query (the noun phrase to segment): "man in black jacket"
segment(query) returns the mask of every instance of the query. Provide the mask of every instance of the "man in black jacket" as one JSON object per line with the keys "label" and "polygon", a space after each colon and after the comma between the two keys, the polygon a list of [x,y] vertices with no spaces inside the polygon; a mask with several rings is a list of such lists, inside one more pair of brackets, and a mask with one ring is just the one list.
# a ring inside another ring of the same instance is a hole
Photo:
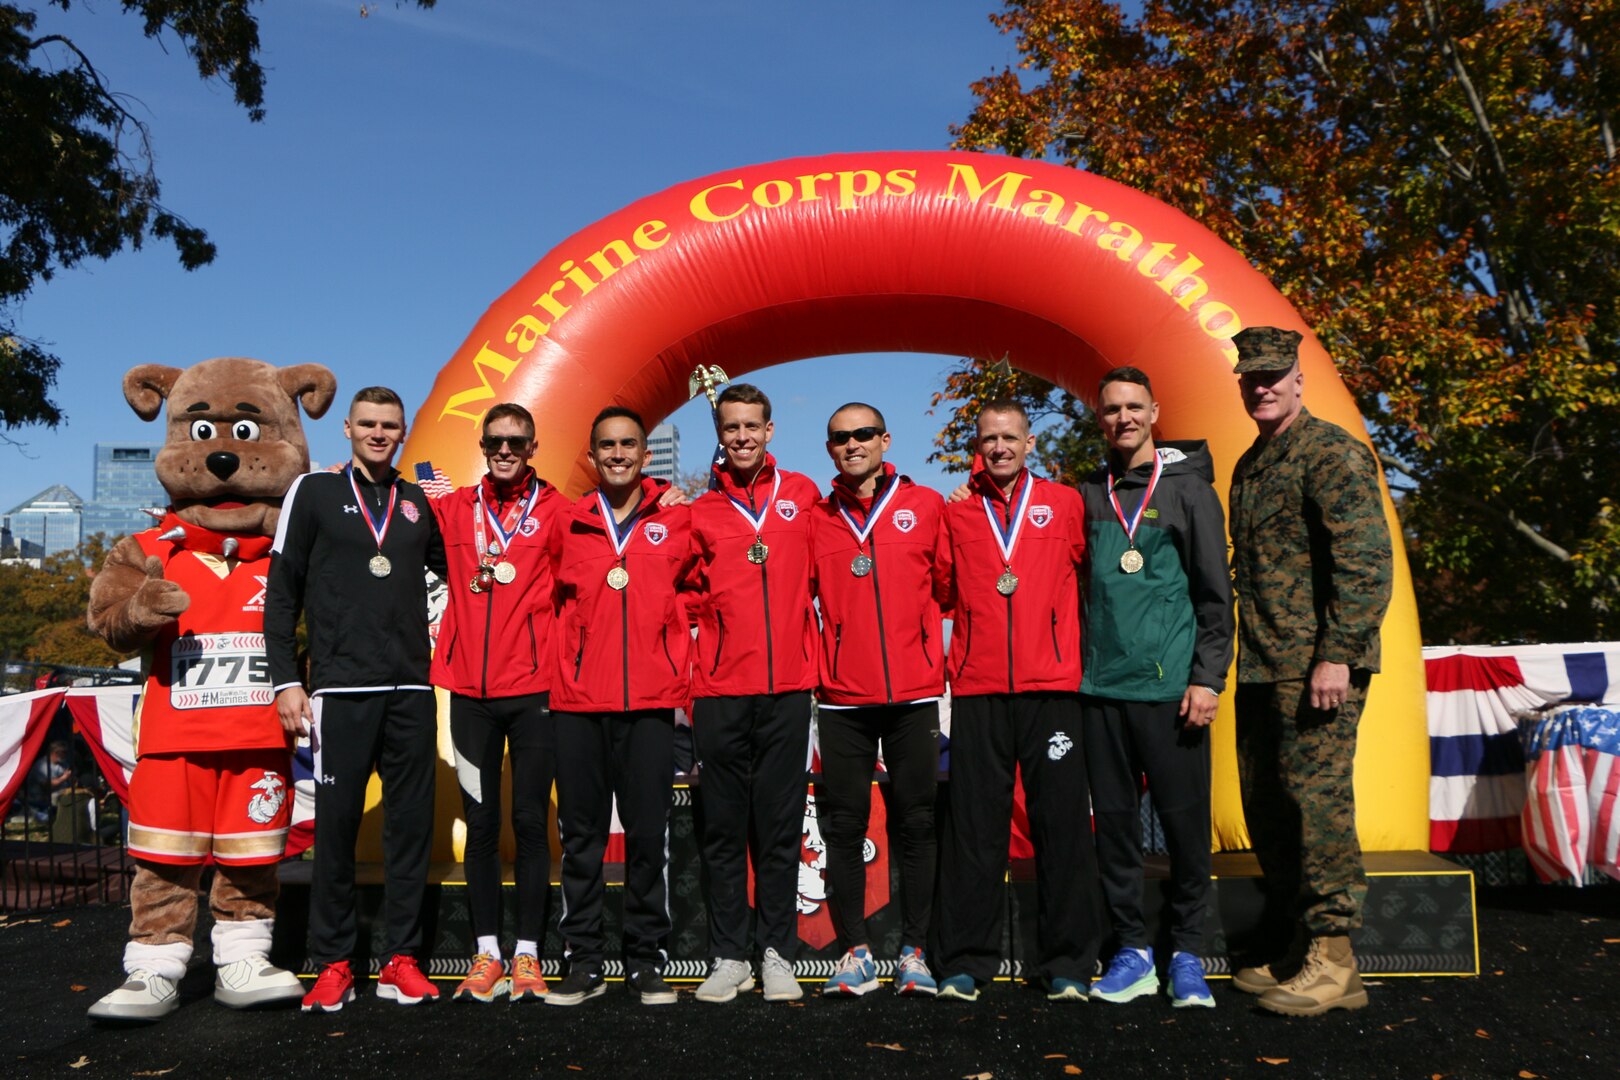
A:
{"label": "man in black jacket", "polygon": [[[386,949],[376,994],[406,1005],[438,998],[438,989],[421,974],[413,953],[422,946],[422,908],[432,839],[437,728],[435,698],[429,682],[430,651],[424,570],[446,573],[444,543],[423,490],[401,478],[391,465],[405,434],[404,409],[398,395],[385,387],[368,387],[356,393],[343,428],[352,445],[352,461],[340,472],[305,474],[285,496],[274,545],[265,606],[266,643],[278,711],[288,732],[311,735],[316,782],[315,857],[310,906],[310,958],[323,969],[303,1003],[303,1011],[336,1011],[355,996],[349,961],[356,945],[355,850],[370,774],[376,768],[383,783]],[[308,696],[296,666],[296,626],[301,609],[306,616],[311,659]]]}

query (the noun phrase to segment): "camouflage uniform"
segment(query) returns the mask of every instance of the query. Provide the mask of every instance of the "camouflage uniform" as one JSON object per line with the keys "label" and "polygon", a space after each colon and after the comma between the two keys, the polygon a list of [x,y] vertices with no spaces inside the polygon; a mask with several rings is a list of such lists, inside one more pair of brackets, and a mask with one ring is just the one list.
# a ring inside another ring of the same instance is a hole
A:
{"label": "camouflage uniform", "polygon": [[[1302,410],[1280,434],[1256,441],[1235,466],[1230,495],[1233,573],[1239,602],[1239,684],[1236,700],[1239,771],[1245,818],[1267,882],[1269,930],[1302,922],[1311,936],[1342,934],[1360,926],[1366,881],[1356,834],[1352,774],[1357,727],[1369,680],[1380,664],[1379,627],[1392,590],[1392,554],[1373,454],[1343,429]],[[1349,665],[1352,682],[1343,705],[1326,711],[1310,707],[1308,677],[1316,661]],[[1273,331],[1278,337],[1248,343],[1259,362],[1240,363],[1237,370],[1282,370],[1281,357],[1255,345],[1285,345],[1291,359],[1298,335]]]}

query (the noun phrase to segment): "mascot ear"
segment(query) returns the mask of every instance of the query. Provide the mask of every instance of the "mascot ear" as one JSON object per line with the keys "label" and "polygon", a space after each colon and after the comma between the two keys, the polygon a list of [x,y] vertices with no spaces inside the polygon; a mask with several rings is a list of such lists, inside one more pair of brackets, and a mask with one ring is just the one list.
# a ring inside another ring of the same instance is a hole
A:
{"label": "mascot ear", "polygon": [[278,369],[277,376],[281,386],[291,397],[300,400],[310,419],[318,419],[327,411],[336,394],[336,379],[332,372],[324,366],[313,364],[302,364]]}
{"label": "mascot ear", "polygon": [[157,364],[145,364],[133,368],[124,375],[123,387],[126,400],[142,420],[151,421],[159,415],[163,402],[169,395],[181,373],[181,369]]}

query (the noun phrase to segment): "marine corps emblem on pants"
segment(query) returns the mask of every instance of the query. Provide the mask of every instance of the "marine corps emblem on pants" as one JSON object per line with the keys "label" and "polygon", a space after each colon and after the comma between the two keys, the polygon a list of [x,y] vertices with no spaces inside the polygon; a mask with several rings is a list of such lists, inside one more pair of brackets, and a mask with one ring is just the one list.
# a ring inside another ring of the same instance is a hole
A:
{"label": "marine corps emblem on pants", "polygon": [[285,781],[280,775],[273,771],[266,770],[263,777],[250,787],[261,792],[253,796],[248,805],[247,815],[254,823],[262,825],[271,822],[277,815],[285,799]]}

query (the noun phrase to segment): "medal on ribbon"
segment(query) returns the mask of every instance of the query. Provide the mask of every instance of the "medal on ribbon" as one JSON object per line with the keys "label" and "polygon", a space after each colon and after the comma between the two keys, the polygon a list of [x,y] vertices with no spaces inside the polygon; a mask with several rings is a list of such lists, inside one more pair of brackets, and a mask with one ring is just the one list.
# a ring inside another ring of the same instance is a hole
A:
{"label": "medal on ribbon", "polygon": [[754,565],[763,565],[768,558],[769,548],[763,541],[762,535],[765,522],[769,515],[780,487],[781,477],[779,472],[775,475],[771,495],[766,501],[757,515],[750,508],[728,493],[727,496],[733,506],[755,530],[755,538],[746,551],[747,560]]}
{"label": "medal on ribbon", "polygon": [[1115,514],[1126,534],[1129,547],[1120,557],[1120,569],[1127,574],[1133,574],[1143,570],[1145,559],[1134,543],[1135,535],[1161,475],[1163,466],[1162,459],[1155,453],[1151,475],[1141,502],[1128,522],[1116,493],[1118,481],[1111,479],[1108,492],[1109,500]]}
{"label": "medal on ribbon", "polygon": [[1011,561],[1025,522],[1025,517],[1033,490],[1033,479],[1026,471],[1023,487],[1012,509],[1010,521],[1004,526],[994,507],[990,496],[982,495],[981,500],[983,508],[991,526],[991,533],[1002,556],[1004,569],[997,579],[995,587],[1001,595],[1010,598],[1018,588],[1019,580],[1012,570]]}
{"label": "medal on ribbon", "polygon": [[361,495],[358,484],[353,474],[353,461],[344,467],[358,506],[362,512],[366,526],[373,536],[378,552],[369,560],[368,568],[373,577],[386,578],[391,574],[391,562],[381,551],[387,533],[398,501],[398,484],[391,485],[388,504],[379,524],[366,501]]}
{"label": "medal on ribbon", "polygon": [[866,551],[869,540],[876,526],[901,486],[897,476],[886,487],[882,494],[875,501],[862,526],[857,526],[843,499],[836,500],[839,515],[855,538],[860,552],[852,560],[850,569],[853,576],[864,577],[870,575],[875,565],[875,557]]}
{"label": "medal on ribbon", "polygon": [[[483,483],[478,484],[473,512],[475,543],[480,553],[480,564],[470,589],[476,593],[489,589],[493,583],[510,584],[517,579],[517,568],[510,560],[502,558],[503,553],[509,553],[513,538],[519,535],[538,501],[538,479],[532,481],[526,493],[503,516],[497,516],[485,501]],[[485,521],[493,528],[494,534],[486,544]]]}
{"label": "medal on ribbon", "polygon": [[625,566],[625,551],[635,532],[635,527],[646,505],[645,500],[631,512],[622,523],[617,520],[609,503],[602,491],[598,489],[596,493],[600,512],[605,525],[605,529],[618,561],[607,573],[606,582],[612,590],[621,591],[630,583],[630,576]]}

